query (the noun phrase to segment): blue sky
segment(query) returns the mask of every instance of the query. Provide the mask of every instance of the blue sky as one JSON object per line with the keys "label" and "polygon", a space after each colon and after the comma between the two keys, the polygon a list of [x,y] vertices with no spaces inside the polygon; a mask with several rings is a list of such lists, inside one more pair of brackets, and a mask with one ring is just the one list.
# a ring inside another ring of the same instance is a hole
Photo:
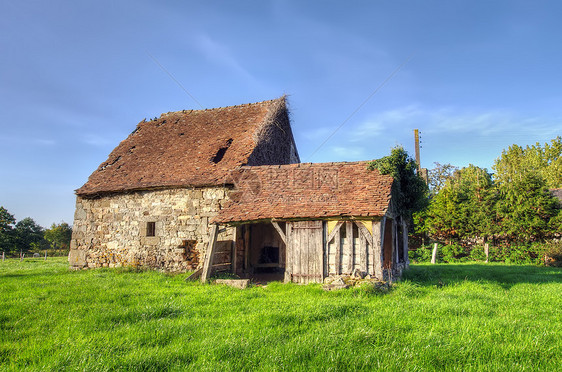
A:
{"label": "blue sky", "polygon": [[[422,166],[431,168],[434,162],[465,166],[470,163],[490,168],[503,149],[515,143],[522,145],[546,142],[562,134],[562,21],[562,3],[555,1],[312,1],[58,1],[1,0],[0,5],[0,142],[2,161],[0,167],[0,202],[19,220],[29,216],[45,227],[62,220],[72,223],[75,198],[73,190],[81,186],[115,146],[131,132],[139,121],[170,111],[200,108],[157,64],[169,71],[204,108],[226,106],[272,99],[288,93],[295,137],[303,161],[351,161],[385,157],[394,145],[402,145],[413,155],[413,129],[420,128],[422,140]],[[314,150],[364,102],[387,77],[408,59],[408,63],[346,122],[344,126],[311,157]]]}

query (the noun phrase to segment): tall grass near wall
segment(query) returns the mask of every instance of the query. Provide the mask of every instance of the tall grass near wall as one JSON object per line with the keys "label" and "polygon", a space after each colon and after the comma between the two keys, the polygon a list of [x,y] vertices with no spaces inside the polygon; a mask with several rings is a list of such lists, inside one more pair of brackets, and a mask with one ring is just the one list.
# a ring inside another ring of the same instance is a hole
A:
{"label": "tall grass near wall", "polygon": [[0,266],[0,370],[14,371],[75,370],[102,371],[118,370],[151,371],[174,370],[213,371],[253,371],[310,370],[315,371],[370,370],[487,370],[491,371],[520,370],[554,371],[562,365],[562,269],[530,266],[513,266],[498,264],[414,265],[389,292],[380,292],[367,287],[325,293],[319,285],[303,286],[277,283],[241,290],[223,286],[184,282],[185,275],[168,275],[153,271],[136,271],[124,269],[104,269],[84,271],[69,271],[65,259],[48,260],[6,260]]}

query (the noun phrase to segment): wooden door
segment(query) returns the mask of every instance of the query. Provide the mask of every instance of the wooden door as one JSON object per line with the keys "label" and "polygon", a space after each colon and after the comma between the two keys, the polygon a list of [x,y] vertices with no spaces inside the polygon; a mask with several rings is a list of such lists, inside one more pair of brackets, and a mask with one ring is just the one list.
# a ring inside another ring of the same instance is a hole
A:
{"label": "wooden door", "polygon": [[287,250],[287,254],[292,256],[286,260],[291,264],[290,280],[297,283],[323,282],[324,276],[324,256],[323,248],[324,242],[323,225],[323,221],[298,221],[291,223],[289,243],[290,247]]}

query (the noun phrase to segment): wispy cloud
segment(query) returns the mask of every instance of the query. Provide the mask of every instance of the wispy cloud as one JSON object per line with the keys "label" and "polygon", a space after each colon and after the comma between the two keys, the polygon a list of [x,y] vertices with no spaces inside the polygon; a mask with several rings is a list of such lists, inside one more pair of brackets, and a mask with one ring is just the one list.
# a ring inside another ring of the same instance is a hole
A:
{"label": "wispy cloud", "polygon": [[4,144],[7,148],[9,144],[10,145],[14,145],[18,146],[25,145],[52,146],[58,144],[55,140],[47,138],[35,138],[24,136],[0,136],[0,142]]}
{"label": "wispy cloud", "polygon": [[365,155],[365,151],[362,147],[342,146],[332,146],[330,149],[333,154],[342,159],[351,159],[356,160],[363,159]]}
{"label": "wispy cloud", "polygon": [[242,78],[253,83],[258,83],[258,80],[246,69],[242,65],[234,56],[230,49],[207,34],[201,33],[195,38],[196,45],[205,55],[212,62],[225,67],[238,75]]}
{"label": "wispy cloud", "polygon": [[83,142],[89,145],[99,147],[105,147],[105,146],[114,144],[114,140],[107,137],[103,137],[99,135],[95,134],[86,134],[82,139]]}
{"label": "wispy cloud", "polygon": [[350,131],[350,141],[361,141],[366,138],[375,137],[390,129],[398,126],[410,130],[419,127],[426,135],[442,134],[474,135],[481,137],[489,137],[509,133],[534,133],[540,136],[553,136],[560,132],[562,125],[562,118],[556,118],[526,117],[520,114],[503,110],[479,111],[468,111],[450,107],[434,108],[413,105],[387,111],[374,115],[358,125],[356,130]]}

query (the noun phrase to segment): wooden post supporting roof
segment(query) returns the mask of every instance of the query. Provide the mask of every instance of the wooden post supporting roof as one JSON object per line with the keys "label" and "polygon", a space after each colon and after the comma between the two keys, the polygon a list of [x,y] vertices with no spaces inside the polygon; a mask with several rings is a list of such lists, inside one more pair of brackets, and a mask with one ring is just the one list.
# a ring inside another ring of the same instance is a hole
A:
{"label": "wooden post supporting roof", "polygon": [[211,228],[210,238],[208,245],[202,274],[201,275],[201,280],[204,284],[209,278],[213,262],[213,258],[217,240],[217,238],[219,231],[217,224],[213,224]]}
{"label": "wooden post supporting roof", "polygon": [[286,246],[287,242],[286,236],[285,234],[279,225],[278,222],[274,221],[271,221],[272,224],[276,230],[279,234],[283,242]]}
{"label": "wooden post supporting roof", "polygon": [[345,223],[346,229],[346,237],[344,245],[344,252],[348,253],[347,259],[348,258],[346,273],[351,274],[353,273],[354,257],[354,252],[353,229],[353,224],[350,220]]}

